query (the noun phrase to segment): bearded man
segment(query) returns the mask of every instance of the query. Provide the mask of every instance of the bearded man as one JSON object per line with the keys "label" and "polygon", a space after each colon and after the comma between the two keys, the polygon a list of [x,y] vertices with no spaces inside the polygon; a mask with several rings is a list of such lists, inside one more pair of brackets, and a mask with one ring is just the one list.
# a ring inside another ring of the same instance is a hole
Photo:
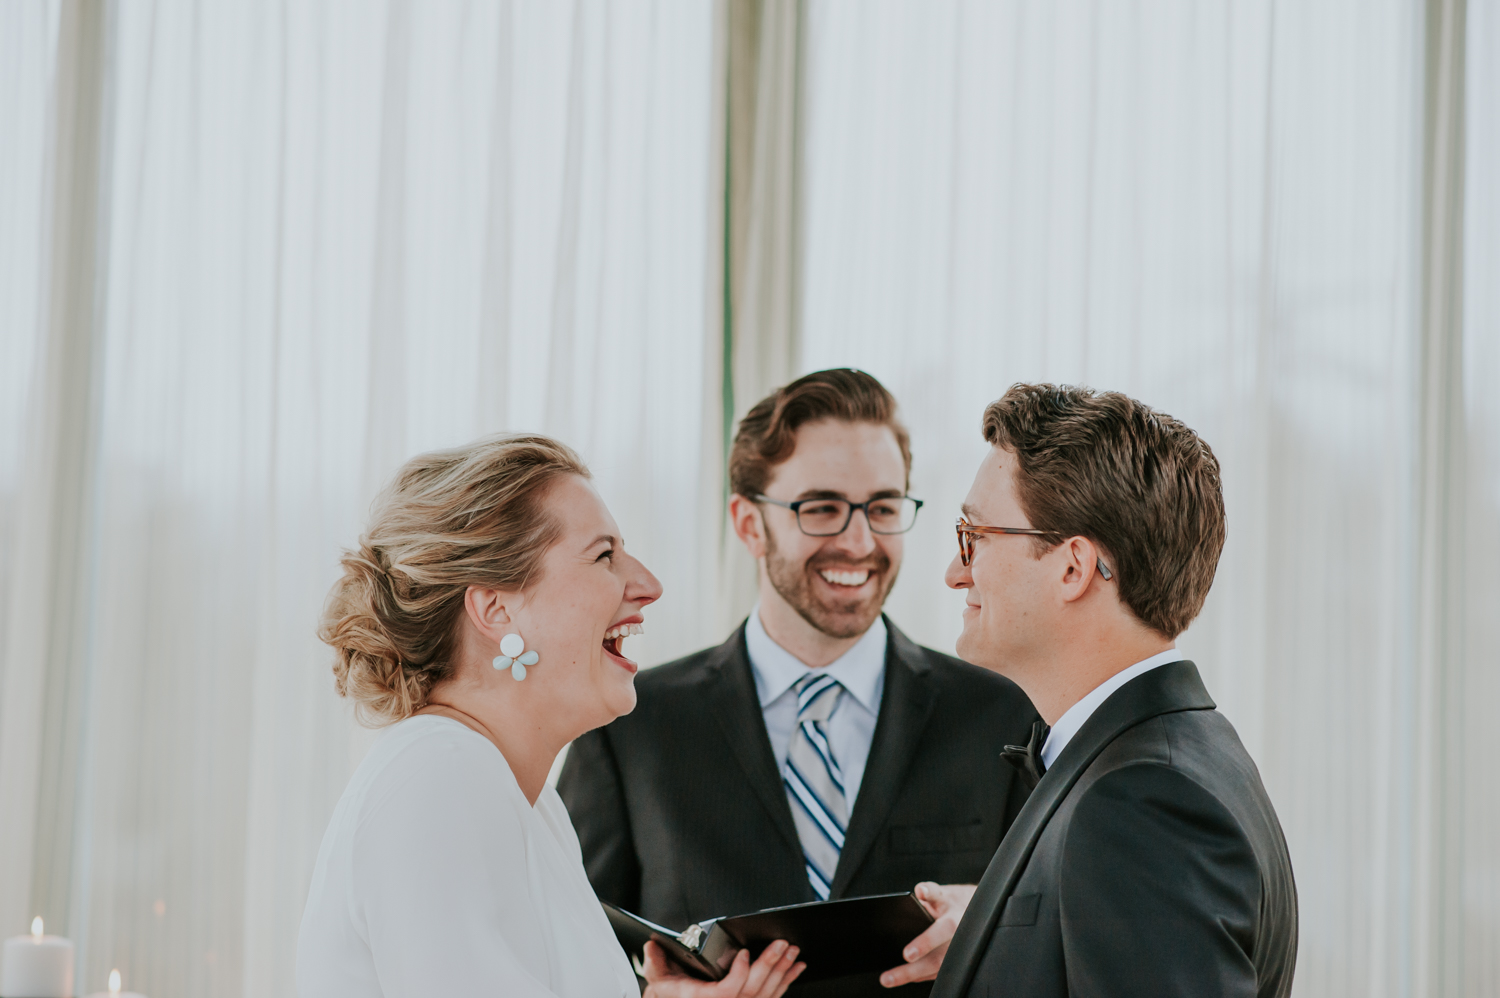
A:
{"label": "bearded man", "polygon": [[1012,681],[911,642],[881,611],[901,565],[904,536],[922,504],[907,494],[912,454],[892,396],[876,379],[858,370],[838,369],[809,374],[762,399],[742,420],[731,451],[729,512],[736,534],[759,565],[759,603],[726,643],[640,674],[636,710],[573,743],[558,786],[578,833],[588,874],[599,897],[668,927],[799,902],[916,890],[937,921],[905,950],[906,963],[869,983],[924,994],[936,972],[974,887],[1029,792],[1028,781],[1001,758],[1007,743],[1025,743],[1038,714]]}

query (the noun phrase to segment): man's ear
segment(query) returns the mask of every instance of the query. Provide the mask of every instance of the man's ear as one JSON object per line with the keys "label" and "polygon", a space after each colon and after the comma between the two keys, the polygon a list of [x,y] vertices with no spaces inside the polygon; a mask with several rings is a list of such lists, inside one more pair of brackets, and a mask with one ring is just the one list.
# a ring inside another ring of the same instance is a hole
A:
{"label": "man's ear", "polygon": [[1097,571],[1100,551],[1090,539],[1080,536],[1074,536],[1064,541],[1060,547],[1063,558],[1062,596],[1065,602],[1072,602],[1079,599],[1104,581]]}
{"label": "man's ear", "polygon": [[520,595],[471,585],[465,593],[465,614],[471,626],[483,637],[497,644],[504,635],[513,631],[514,613],[520,602]]}
{"label": "man's ear", "polygon": [[729,513],[733,529],[752,557],[758,561],[766,554],[766,539],[764,519],[759,505],[744,496],[737,493],[731,496],[729,503]]}

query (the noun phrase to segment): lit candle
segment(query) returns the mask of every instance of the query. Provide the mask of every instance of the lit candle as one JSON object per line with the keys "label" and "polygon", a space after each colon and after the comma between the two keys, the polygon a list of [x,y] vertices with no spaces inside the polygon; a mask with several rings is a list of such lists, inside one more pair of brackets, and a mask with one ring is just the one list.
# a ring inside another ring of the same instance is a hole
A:
{"label": "lit candle", "polygon": [[137,992],[121,992],[121,975],[119,969],[113,969],[109,975],[108,992],[98,992],[91,994],[87,998],[146,998]]}
{"label": "lit candle", "polygon": [[0,996],[7,998],[73,998],[74,945],[70,939],[44,934],[42,917],[33,919],[31,934],[13,937],[5,941],[0,971]]}

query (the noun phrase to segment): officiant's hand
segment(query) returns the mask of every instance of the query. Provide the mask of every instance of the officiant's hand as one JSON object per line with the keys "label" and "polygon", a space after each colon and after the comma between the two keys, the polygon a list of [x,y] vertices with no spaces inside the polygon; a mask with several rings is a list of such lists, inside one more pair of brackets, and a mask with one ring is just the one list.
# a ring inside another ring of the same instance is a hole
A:
{"label": "officiant's hand", "polygon": [[668,960],[659,945],[649,941],[645,948],[644,972],[648,986],[642,998],[780,998],[807,966],[796,961],[799,949],[782,941],[776,941],[767,947],[753,964],[747,950],[741,950],[735,957],[728,974],[718,982],[704,981],[688,976]]}
{"label": "officiant's hand", "polygon": [[902,953],[907,963],[882,973],[880,981],[884,987],[891,988],[913,982],[931,980],[936,977],[953,936],[976,889],[976,885],[940,885],[923,881],[913,890],[918,899],[934,918],[933,924],[911,942]]}

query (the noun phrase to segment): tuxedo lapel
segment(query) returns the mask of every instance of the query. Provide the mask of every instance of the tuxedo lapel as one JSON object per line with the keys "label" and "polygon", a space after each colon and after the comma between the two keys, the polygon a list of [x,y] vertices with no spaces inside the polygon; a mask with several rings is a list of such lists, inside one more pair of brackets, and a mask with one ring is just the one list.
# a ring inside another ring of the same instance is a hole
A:
{"label": "tuxedo lapel", "polygon": [[967,995],[979,962],[987,948],[1002,909],[1024,869],[1047,822],[1094,759],[1121,733],[1152,717],[1183,710],[1215,709],[1193,662],[1179,661],[1150,670],[1121,687],[1093,713],[1044,775],[1002,841],[979,884],[949,948],[930,998],[957,998]]}
{"label": "tuxedo lapel", "polygon": [[870,752],[831,887],[831,897],[840,897],[877,839],[904,780],[918,742],[933,708],[935,693],[931,685],[931,669],[920,649],[886,618],[888,634],[885,683]]}
{"label": "tuxedo lapel", "polygon": [[766,729],[750,664],[742,625],[728,641],[719,648],[704,674],[703,696],[755,794],[767,810],[777,828],[800,857],[802,849]]}

